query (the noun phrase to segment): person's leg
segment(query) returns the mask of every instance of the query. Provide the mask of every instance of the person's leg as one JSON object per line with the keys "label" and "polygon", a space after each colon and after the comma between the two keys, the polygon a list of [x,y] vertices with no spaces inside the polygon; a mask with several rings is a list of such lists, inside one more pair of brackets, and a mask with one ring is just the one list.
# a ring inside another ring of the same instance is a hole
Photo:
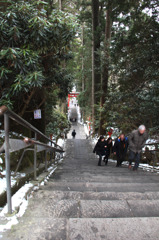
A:
{"label": "person's leg", "polygon": [[133,170],[137,170],[140,162],[140,153],[136,153],[135,160],[135,164]]}
{"label": "person's leg", "polygon": [[120,159],[121,161],[120,155],[117,155],[117,163],[116,167],[119,167],[120,165]]}
{"label": "person's leg", "polygon": [[120,160],[120,166],[121,166],[123,161],[125,161],[125,154],[122,154]]}
{"label": "person's leg", "polygon": [[99,156],[98,166],[101,166],[102,156],[100,153]]}
{"label": "person's leg", "polygon": [[129,153],[129,169],[131,169],[132,161],[133,161],[135,157],[135,153],[134,152],[130,150]]}
{"label": "person's leg", "polygon": [[108,163],[108,159],[109,155],[106,155],[105,158],[105,165],[109,164]]}

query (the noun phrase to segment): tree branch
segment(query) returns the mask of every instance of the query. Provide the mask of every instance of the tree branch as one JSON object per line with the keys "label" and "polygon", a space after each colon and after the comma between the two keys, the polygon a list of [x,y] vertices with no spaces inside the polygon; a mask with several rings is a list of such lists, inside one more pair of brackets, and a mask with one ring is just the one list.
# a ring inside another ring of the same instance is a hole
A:
{"label": "tree branch", "polygon": [[19,114],[21,117],[23,116],[32,98],[35,93],[35,91],[37,90],[33,89],[28,97],[28,99],[26,100],[22,110]]}

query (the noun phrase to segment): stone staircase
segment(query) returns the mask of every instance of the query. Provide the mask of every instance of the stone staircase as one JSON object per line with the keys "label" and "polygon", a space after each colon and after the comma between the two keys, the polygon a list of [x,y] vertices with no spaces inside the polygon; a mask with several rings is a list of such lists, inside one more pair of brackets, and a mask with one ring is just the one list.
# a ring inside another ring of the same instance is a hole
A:
{"label": "stone staircase", "polygon": [[[20,222],[20,226],[15,228],[10,234],[7,239],[23,239],[70,240],[123,240],[127,239],[134,240],[155,240],[159,239],[159,177],[156,173],[146,172],[140,169],[136,172],[131,171],[126,167],[116,168],[115,163],[109,162],[107,166],[97,166],[97,158],[92,152],[92,147],[88,140],[67,140],[66,151],[66,155],[63,162],[52,176],[47,184],[41,187],[30,200],[28,209],[24,217]],[[30,237],[28,233],[31,232],[31,239]]]}

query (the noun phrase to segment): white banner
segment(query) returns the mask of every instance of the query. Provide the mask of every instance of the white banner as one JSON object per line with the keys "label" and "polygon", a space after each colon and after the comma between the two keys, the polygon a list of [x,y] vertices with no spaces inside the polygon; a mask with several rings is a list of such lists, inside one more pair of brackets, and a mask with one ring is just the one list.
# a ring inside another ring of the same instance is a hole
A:
{"label": "white banner", "polygon": [[38,109],[34,111],[34,119],[41,119],[41,109]]}

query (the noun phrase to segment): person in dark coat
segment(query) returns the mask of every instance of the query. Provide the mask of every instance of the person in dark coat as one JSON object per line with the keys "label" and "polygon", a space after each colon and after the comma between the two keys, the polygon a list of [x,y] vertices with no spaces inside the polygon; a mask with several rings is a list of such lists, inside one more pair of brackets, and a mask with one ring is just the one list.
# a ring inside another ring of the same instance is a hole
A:
{"label": "person in dark coat", "polygon": [[74,139],[76,135],[76,131],[74,129],[72,132],[72,136]]}
{"label": "person in dark coat", "polygon": [[104,160],[106,166],[108,163],[108,159],[110,155],[110,154],[112,151],[112,139],[110,136],[106,141],[106,143],[107,147],[105,151],[106,151],[106,153],[103,162]]}
{"label": "person in dark coat", "polygon": [[130,135],[128,136],[129,146],[129,169],[131,169],[131,165],[133,160],[135,160],[135,164],[133,168],[134,171],[137,170],[139,165],[141,152],[143,147],[144,147],[145,143],[148,138],[148,135],[146,131],[146,127],[143,125],[142,125],[136,130],[132,131]]}
{"label": "person in dark coat", "polygon": [[102,156],[105,156],[106,152],[107,145],[105,140],[103,136],[100,136],[100,137],[97,143],[94,148],[93,153],[97,153],[95,154],[99,155],[98,167],[99,166],[101,166]]}
{"label": "person in dark coat", "polygon": [[117,163],[116,167],[120,167],[121,166],[123,161],[125,161],[126,153],[127,153],[128,143],[128,138],[122,133],[119,138],[116,139],[113,149],[114,154],[117,156]]}

